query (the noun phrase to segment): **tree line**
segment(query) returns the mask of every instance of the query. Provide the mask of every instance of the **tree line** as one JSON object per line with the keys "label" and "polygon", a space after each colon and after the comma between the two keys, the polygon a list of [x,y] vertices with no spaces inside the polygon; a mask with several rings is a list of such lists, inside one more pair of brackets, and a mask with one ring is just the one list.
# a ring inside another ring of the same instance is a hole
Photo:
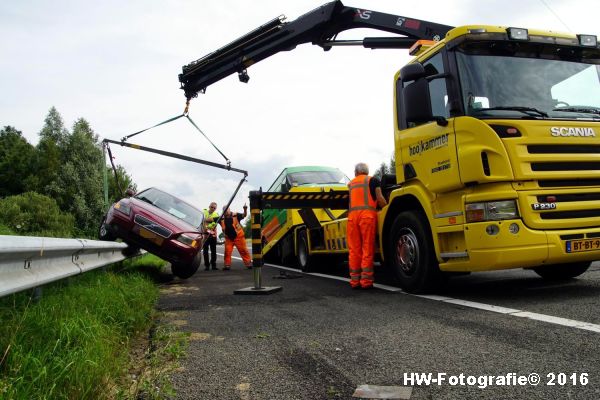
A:
{"label": "tree line", "polygon": [[[46,116],[43,127],[39,133],[39,142],[34,146],[23,137],[22,132],[11,126],[5,126],[0,132],[0,234],[30,235],[68,237],[81,237],[96,238],[101,219],[105,212],[103,183],[104,169],[107,169],[109,202],[113,202],[123,196],[119,191],[112,168],[105,164],[101,144],[96,133],[84,118],[80,118],[75,121],[70,131],[66,128],[63,120],[56,108],[52,107]],[[129,187],[136,189],[135,185],[127,172],[120,164],[116,166],[119,183],[123,190]]]}

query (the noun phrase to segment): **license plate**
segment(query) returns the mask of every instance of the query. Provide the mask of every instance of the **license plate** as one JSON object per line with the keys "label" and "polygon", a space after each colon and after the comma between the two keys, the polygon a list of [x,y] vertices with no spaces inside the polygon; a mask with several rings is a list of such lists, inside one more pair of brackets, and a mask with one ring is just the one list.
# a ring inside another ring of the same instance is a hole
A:
{"label": "license plate", "polygon": [[162,245],[162,243],[164,239],[163,238],[148,230],[144,228],[140,227],[139,230],[139,235],[144,238],[158,245]]}
{"label": "license plate", "polygon": [[589,251],[600,250],[600,239],[586,239],[584,240],[575,240],[566,242],[566,252],[569,253],[582,252]]}

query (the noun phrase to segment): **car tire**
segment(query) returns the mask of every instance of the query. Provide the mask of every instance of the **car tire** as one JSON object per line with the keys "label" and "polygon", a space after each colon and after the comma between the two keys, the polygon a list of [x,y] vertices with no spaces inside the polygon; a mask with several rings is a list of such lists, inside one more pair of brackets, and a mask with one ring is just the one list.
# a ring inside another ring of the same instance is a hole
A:
{"label": "car tire", "polygon": [[98,236],[99,240],[106,241],[112,241],[116,240],[116,237],[112,233],[110,227],[106,222],[106,217],[103,217],[102,221],[99,227]]}
{"label": "car tire", "polygon": [[387,253],[387,263],[392,269],[401,288],[411,293],[424,293],[434,291],[440,287],[443,282],[443,278],[434,250],[433,242],[427,220],[422,213],[415,211],[407,211],[399,214],[393,222]]}
{"label": "car tire", "polygon": [[541,277],[546,280],[565,280],[577,277],[587,271],[591,264],[591,262],[577,262],[579,263],[557,264],[544,266],[533,268],[534,271]]}
{"label": "car tire", "polygon": [[309,250],[307,234],[307,230],[303,230],[299,232],[297,242],[296,262],[298,267],[304,272],[311,272],[314,268],[314,256],[310,256]]}
{"label": "car tire", "polygon": [[182,263],[172,263],[171,268],[173,275],[174,275],[181,279],[187,279],[194,275],[200,267],[202,260],[201,251],[199,251],[192,262],[188,264]]}

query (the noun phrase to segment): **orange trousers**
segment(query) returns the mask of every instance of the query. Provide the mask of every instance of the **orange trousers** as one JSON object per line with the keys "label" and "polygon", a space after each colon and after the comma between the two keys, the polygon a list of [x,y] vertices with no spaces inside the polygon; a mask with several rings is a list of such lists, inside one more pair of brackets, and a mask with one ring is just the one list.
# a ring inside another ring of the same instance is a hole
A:
{"label": "orange trousers", "polygon": [[224,265],[226,268],[231,266],[231,259],[234,245],[236,247],[246,267],[251,267],[252,265],[251,257],[246,245],[246,242],[243,230],[239,230],[235,239],[236,240],[231,240],[226,236],[225,242]]}
{"label": "orange trousers", "polygon": [[370,210],[359,210],[349,212],[347,227],[347,238],[349,250],[349,259],[350,285],[354,288],[359,287],[367,288],[373,286],[374,277],[373,260],[374,262],[375,241],[377,221],[377,215],[376,211]]}

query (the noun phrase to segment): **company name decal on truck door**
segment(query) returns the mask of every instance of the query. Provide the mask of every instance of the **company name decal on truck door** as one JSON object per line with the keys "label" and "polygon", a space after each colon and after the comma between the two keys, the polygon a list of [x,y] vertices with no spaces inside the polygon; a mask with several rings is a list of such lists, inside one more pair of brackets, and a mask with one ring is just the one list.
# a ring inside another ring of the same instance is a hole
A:
{"label": "company name decal on truck door", "polygon": [[409,145],[409,155],[412,156],[416,155],[421,154],[429,150],[440,148],[448,145],[448,138],[450,134],[446,133],[428,140],[426,141],[421,141],[414,145]]}

